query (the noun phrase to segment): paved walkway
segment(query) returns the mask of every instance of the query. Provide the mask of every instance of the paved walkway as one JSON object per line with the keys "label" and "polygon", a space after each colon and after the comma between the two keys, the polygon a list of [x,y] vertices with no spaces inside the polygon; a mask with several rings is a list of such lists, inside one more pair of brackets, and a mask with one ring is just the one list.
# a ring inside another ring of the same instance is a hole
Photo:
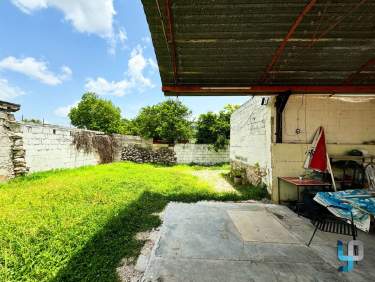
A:
{"label": "paved walkway", "polygon": [[345,236],[340,238],[336,234],[318,233],[309,249],[305,244],[313,232],[313,226],[302,217],[298,217],[288,209],[282,206],[261,204],[203,202],[195,204],[172,203],[168,205],[158,241],[155,246],[142,281],[219,281],[225,282],[234,281],[238,282],[249,281],[375,281],[375,236],[361,233],[358,238],[364,242],[365,250],[365,259],[357,265],[352,273],[340,273],[336,270],[339,265],[336,256],[336,249],[337,239],[349,239]]}

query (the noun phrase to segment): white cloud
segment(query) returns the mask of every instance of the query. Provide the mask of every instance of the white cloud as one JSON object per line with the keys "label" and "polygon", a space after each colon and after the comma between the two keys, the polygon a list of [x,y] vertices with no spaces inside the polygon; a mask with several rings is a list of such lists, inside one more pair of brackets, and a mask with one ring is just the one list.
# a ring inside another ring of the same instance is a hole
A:
{"label": "white cloud", "polygon": [[30,14],[38,10],[52,8],[59,10],[64,14],[64,19],[71,24],[78,32],[91,34],[95,34],[107,40],[108,44],[108,52],[114,55],[116,51],[116,46],[118,42],[122,45],[124,44],[127,38],[125,30],[120,27],[118,31],[114,31],[114,17],[116,14],[114,7],[113,0],[11,0],[13,4],[25,13]]}
{"label": "white cloud", "polygon": [[138,46],[132,50],[130,58],[128,62],[128,75],[130,79],[136,86],[144,88],[145,87],[153,87],[152,83],[150,79],[145,77],[143,73],[144,69],[151,64],[147,61],[143,54],[143,49],[139,46]]}
{"label": "white cloud", "polygon": [[38,80],[43,83],[50,85],[57,85],[70,78],[72,74],[72,72],[70,68],[66,66],[61,66],[61,74],[56,74],[52,72],[48,69],[48,63],[44,61],[39,61],[33,57],[29,57],[20,59],[10,56],[0,61],[0,70],[8,70],[20,73],[30,77]]}
{"label": "white cloud", "polygon": [[120,27],[116,33],[111,37],[108,40],[109,47],[108,48],[108,53],[112,55],[115,55],[116,53],[116,48],[118,44],[119,44],[122,49],[125,49],[126,47],[127,39],[128,39],[126,30],[122,27]]}
{"label": "white cloud", "polygon": [[126,30],[123,27],[119,29],[118,34],[118,38],[122,46],[125,46],[127,39],[128,39]]}
{"label": "white cloud", "polygon": [[147,43],[151,43],[151,38],[148,36],[144,36],[146,37],[142,37],[141,41],[142,39],[142,42]]}
{"label": "white cloud", "polygon": [[96,93],[100,95],[104,95],[121,96],[125,95],[126,90],[128,90],[131,86],[131,82],[125,79],[117,82],[113,81],[108,81],[105,79],[101,77],[97,77],[96,79],[88,79],[85,86],[87,91],[95,92]]}
{"label": "white cloud", "polygon": [[113,34],[113,18],[116,13],[113,4],[113,0],[96,0],[92,1],[84,0],[12,0],[13,4],[15,5],[24,12],[30,14],[37,10],[49,8],[54,8],[60,10],[64,15],[66,20],[72,24],[76,30],[93,34],[97,34],[102,37],[111,37]]}
{"label": "white cloud", "polygon": [[149,65],[151,66],[153,70],[158,70],[158,64],[151,58],[149,58],[148,61]]}
{"label": "white cloud", "polygon": [[11,100],[16,97],[23,95],[25,95],[25,92],[19,88],[14,86],[11,86],[7,80],[5,79],[0,78],[0,99],[6,101]]}
{"label": "white cloud", "polygon": [[87,81],[85,86],[87,91],[91,91],[96,93],[100,95],[104,95],[123,96],[131,89],[137,88],[138,90],[142,90],[146,88],[150,88],[154,87],[150,79],[144,76],[144,72],[147,67],[153,67],[151,63],[150,64],[150,59],[146,59],[143,54],[143,49],[139,46],[138,46],[132,50],[128,64],[128,70],[124,79],[119,81],[108,81],[104,78],[98,77],[95,79],[89,78]]}
{"label": "white cloud", "polygon": [[72,108],[78,105],[79,101],[74,102],[73,104],[65,106],[60,107],[56,109],[55,109],[54,113],[56,116],[63,117],[67,117],[69,113]]}

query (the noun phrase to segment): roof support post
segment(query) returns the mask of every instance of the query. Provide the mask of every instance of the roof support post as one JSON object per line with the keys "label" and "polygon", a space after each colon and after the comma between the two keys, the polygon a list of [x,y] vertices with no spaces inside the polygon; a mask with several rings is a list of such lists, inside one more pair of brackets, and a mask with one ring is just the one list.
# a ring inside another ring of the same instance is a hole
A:
{"label": "roof support post", "polygon": [[276,109],[276,143],[282,143],[283,141],[282,131],[283,129],[283,113],[286,105],[291,94],[291,91],[287,91],[284,93],[282,93],[277,96],[276,99],[275,105]]}

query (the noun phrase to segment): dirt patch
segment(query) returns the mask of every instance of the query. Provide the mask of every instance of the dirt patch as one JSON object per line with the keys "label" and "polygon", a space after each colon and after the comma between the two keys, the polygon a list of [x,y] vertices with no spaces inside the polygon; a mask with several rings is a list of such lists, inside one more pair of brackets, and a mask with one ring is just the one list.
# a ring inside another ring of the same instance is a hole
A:
{"label": "dirt patch", "polygon": [[[144,232],[140,232],[136,234],[135,238],[140,241],[144,241],[145,243],[138,258],[124,258],[121,262],[119,266],[116,270],[120,281],[123,282],[140,282],[146,269],[154,246],[159,238],[160,229],[156,228],[149,231]],[[164,211],[160,213],[154,213],[157,215],[163,220]]]}
{"label": "dirt patch", "polygon": [[140,281],[143,273],[135,270],[135,259],[133,258],[126,258],[122,260],[121,264],[117,269],[117,273],[119,277],[119,280],[123,282],[133,282]]}
{"label": "dirt patch", "polygon": [[231,184],[226,181],[222,174],[228,172],[225,170],[197,170],[192,173],[193,175],[198,177],[202,180],[212,184],[217,192],[237,192]]}

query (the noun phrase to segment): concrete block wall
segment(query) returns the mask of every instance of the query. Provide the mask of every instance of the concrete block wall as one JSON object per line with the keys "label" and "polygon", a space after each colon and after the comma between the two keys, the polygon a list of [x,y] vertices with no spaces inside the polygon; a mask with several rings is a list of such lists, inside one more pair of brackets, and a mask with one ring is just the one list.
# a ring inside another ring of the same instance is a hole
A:
{"label": "concrete block wall", "polygon": [[189,164],[193,163],[198,164],[205,164],[209,165],[214,164],[229,162],[229,149],[221,150],[217,152],[209,148],[210,146],[206,144],[177,144],[174,146],[174,150],[177,159],[177,163],[182,164]]}
{"label": "concrete block wall", "polygon": [[262,181],[269,185],[272,179],[271,160],[271,149],[272,135],[271,131],[272,123],[272,102],[267,105],[261,105],[262,97],[253,97],[232,114],[231,119],[230,152],[230,160],[233,165],[246,168],[248,180],[251,182],[252,177],[251,170],[257,163],[266,174]]}
{"label": "concrete block wall", "polygon": [[78,130],[59,126],[51,125],[22,124],[23,139],[26,152],[26,164],[29,168],[30,172],[44,171],[54,169],[79,167],[82,166],[99,164],[100,159],[97,153],[86,153],[82,151],[77,151],[73,144],[72,146],[74,132]]}

